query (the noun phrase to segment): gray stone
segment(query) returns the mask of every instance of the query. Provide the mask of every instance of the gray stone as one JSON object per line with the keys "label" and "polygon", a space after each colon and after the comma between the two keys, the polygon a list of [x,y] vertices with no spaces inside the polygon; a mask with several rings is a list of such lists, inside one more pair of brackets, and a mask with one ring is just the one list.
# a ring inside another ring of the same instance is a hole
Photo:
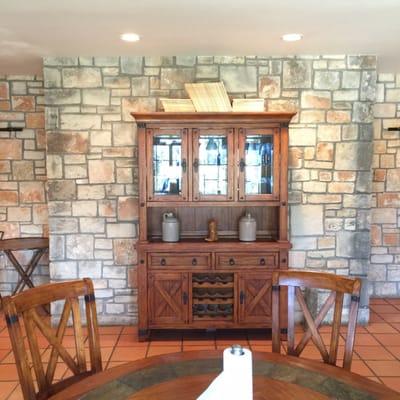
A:
{"label": "gray stone", "polygon": [[122,98],[122,115],[124,121],[133,122],[133,117],[131,116],[131,112],[150,112],[156,110],[156,99],[152,97],[142,97],[138,98]]}
{"label": "gray stone", "polygon": [[367,209],[371,207],[371,195],[369,194],[345,194],[343,197],[343,206],[346,208],[367,208]]}
{"label": "gray stone", "polygon": [[50,265],[50,276],[55,280],[61,280],[78,278],[77,271],[77,266],[76,262],[70,261],[58,261],[56,262],[51,262]]}
{"label": "gray stone", "polygon": [[292,235],[299,236],[305,236],[318,235],[323,234],[323,207],[320,205],[292,205],[291,208],[291,229]]}
{"label": "gray stone", "polygon": [[143,71],[143,57],[141,56],[131,56],[127,57],[123,56],[122,58],[121,56],[121,72],[124,74],[140,75]]}
{"label": "gray stone", "polygon": [[56,235],[58,234],[54,234],[49,236],[49,258],[52,260],[63,260],[65,256],[65,240],[64,236]]}
{"label": "gray stone", "polygon": [[126,76],[121,76],[115,77],[111,76],[113,77],[105,77],[104,80],[104,87],[108,88],[117,89],[125,89],[130,88],[130,84],[131,84],[130,78]]}
{"label": "gray stone", "polygon": [[373,138],[373,132],[374,134],[373,125],[371,124],[359,124],[360,136],[360,140],[367,141],[371,141]]}
{"label": "gray stone", "polygon": [[62,70],[63,84],[65,88],[81,88],[100,87],[102,84],[100,69],[98,68],[81,67],[79,68],[66,68]]}
{"label": "gray stone", "polygon": [[12,166],[13,176],[13,180],[34,180],[34,176],[33,161],[13,161]]}
{"label": "gray stone", "polygon": [[104,218],[85,217],[81,217],[79,220],[80,230],[81,233],[104,233],[105,229],[105,222]]}
{"label": "gray stone", "polygon": [[50,217],[49,220],[49,231],[51,234],[55,234],[76,233],[78,232],[78,222],[76,218],[68,218]]}
{"label": "gray stone", "polygon": [[43,64],[46,66],[74,66],[78,65],[78,58],[76,57],[44,57],[43,60]]}
{"label": "gray stone", "polygon": [[367,55],[363,56],[349,56],[347,57],[348,63],[348,67],[351,69],[376,69],[377,61],[377,57],[372,55]]}
{"label": "gray stone", "polygon": [[375,101],[376,95],[376,91],[377,75],[376,71],[363,71],[362,74],[360,92],[360,100],[363,101]]}
{"label": "gray stone", "polygon": [[97,214],[97,202],[95,201],[76,201],[72,202],[72,215],[75,216],[82,216],[89,217],[96,216]]}
{"label": "gray stone", "polygon": [[[371,171],[359,171],[358,174],[356,182],[356,191],[360,193],[367,193],[371,192],[372,180]],[[371,158],[372,155],[366,155],[366,157]]]}
{"label": "gray stone", "polygon": [[257,92],[257,71],[256,67],[252,66],[224,66],[224,65],[220,67],[220,76],[226,88],[227,92],[233,93],[240,92]]}
{"label": "gray stone", "polygon": [[184,89],[184,83],[190,83],[194,81],[194,68],[161,68],[161,89]]}
{"label": "gray stone", "polygon": [[98,66],[106,67],[113,66],[119,66],[119,57],[112,57],[108,56],[110,57],[95,57],[94,60],[95,65]]}
{"label": "gray stone", "polygon": [[373,122],[373,110],[372,105],[371,103],[355,102],[354,101],[353,108],[353,115],[352,120],[355,122],[368,123]]}
{"label": "gray stone", "polygon": [[102,277],[102,265],[100,261],[81,261],[77,264],[79,264],[78,271],[78,276],[79,278],[83,278],[88,277],[92,279],[97,279]]}
{"label": "gray stone", "polygon": [[46,104],[51,105],[77,104],[79,104],[81,100],[80,91],[79,89],[46,89],[45,92]]}
{"label": "gray stone", "polygon": [[214,62],[217,64],[244,64],[245,62],[245,57],[243,56],[214,56]]}
{"label": "gray stone", "polygon": [[149,78],[147,77],[135,77],[131,79],[132,87],[132,96],[148,96],[149,94]]}
{"label": "gray stone", "polygon": [[101,129],[101,115],[75,114],[61,114],[61,128],[67,130],[80,130],[97,129]]}
{"label": "gray stone", "polygon": [[368,142],[342,142],[336,144],[335,165],[336,170],[369,170],[371,166],[371,162],[370,158],[365,156],[372,153],[372,144]]}
{"label": "gray stone", "polygon": [[106,106],[110,104],[110,90],[108,89],[86,89],[82,91],[82,102],[84,105],[105,106]]}
{"label": "gray stone", "polygon": [[219,72],[219,70],[217,65],[200,65],[196,66],[196,79],[214,79],[218,78]]}
{"label": "gray stone", "polygon": [[358,89],[360,86],[360,72],[356,71],[344,71],[343,73],[342,84],[342,88],[345,89]]}
{"label": "gray stone", "polygon": [[76,198],[76,185],[75,181],[71,180],[53,180],[48,182],[48,196],[49,200],[72,200]]}
{"label": "gray stone", "polygon": [[294,60],[285,60],[283,63],[283,88],[289,88],[287,89],[296,88],[311,88],[311,75],[312,77],[311,68],[311,61],[292,59]]}
{"label": "gray stone", "polygon": [[94,240],[93,235],[68,235],[66,238],[66,254],[69,259],[80,259],[84,260],[93,258]]}
{"label": "gray stone", "polygon": [[61,74],[59,70],[55,68],[43,68],[44,83],[44,87],[49,88],[56,88],[61,87]]}
{"label": "gray stone", "polygon": [[137,129],[136,125],[130,122],[125,123],[113,123],[113,142],[115,146],[135,145],[137,141]]}
{"label": "gray stone", "polygon": [[340,86],[340,76],[339,72],[335,71],[315,71],[314,76],[314,88],[317,89],[324,89],[335,90],[339,88]]}
{"label": "gray stone", "polygon": [[176,59],[176,65],[181,66],[191,66],[195,65],[196,60],[196,56],[177,56]]}
{"label": "gray stone", "polygon": [[197,56],[197,63],[200,64],[213,64],[214,60],[214,57],[212,56]]}
{"label": "gray stone", "polygon": [[355,258],[368,258],[370,249],[370,236],[368,231],[357,232],[343,231],[337,233],[337,249],[336,253],[338,257]]}
{"label": "gray stone", "polygon": [[395,168],[397,169],[389,169],[387,172],[387,191],[399,192],[400,190],[400,168]]}

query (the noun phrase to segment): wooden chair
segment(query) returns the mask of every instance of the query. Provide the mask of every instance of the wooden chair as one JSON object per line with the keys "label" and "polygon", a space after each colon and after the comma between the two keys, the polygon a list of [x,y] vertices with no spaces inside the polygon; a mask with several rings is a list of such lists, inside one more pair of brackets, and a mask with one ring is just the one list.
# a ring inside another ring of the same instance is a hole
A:
{"label": "wooden chair", "polygon": [[[299,356],[311,339],[319,351],[325,363],[336,365],[337,361],[339,337],[342,314],[344,294],[350,294],[351,298],[343,364],[343,368],[350,370],[352,359],[361,284],[360,280],[324,273],[291,270],[289,271],[274,272],[272,278],[272,330],[273,352],[281,353],[280,316],[280,287],[287,287],[288,302],[287,306],[288,318],[287,347],[287,355]],[[329,290],[331,292],[314,320],[306,304],[301,287]],[[334,304],[334,310],[329,353],[324,344],[318,329],[330,309]],[[307,325],[307,330],[295,347],[295,300],[296,298],[302,311]]]}
{"label": "wooden chair", "polygon": [[[92,282],[88,277],[81,280],[47,284],[12,296],[3,297],[3,307],[11,341],[24,399],[29,400],[45,399],[73,383],[83,378],[102,370],[102,366],[94,291]],[[46,304],[66,299],[58,326],[55,330],[50,325],[49,317],[42,319],[38,314],[37,309]],[[63,346],[62,342],[71,312],[75,337],[76,360]],[[87,369],[84,342],[85,338],[83,333],[79,300],[82,295],[85,302],[90,361],[90,370]],[[51,346],[51,352],[46,371],[43,366],[37,339],[38,330]],[[53,383],[58,356],[62,359],[74,375],[58,383]],[[20,319],[24,324],[38,390],[36,391],[28,359],[28,351],[25,345]]]}

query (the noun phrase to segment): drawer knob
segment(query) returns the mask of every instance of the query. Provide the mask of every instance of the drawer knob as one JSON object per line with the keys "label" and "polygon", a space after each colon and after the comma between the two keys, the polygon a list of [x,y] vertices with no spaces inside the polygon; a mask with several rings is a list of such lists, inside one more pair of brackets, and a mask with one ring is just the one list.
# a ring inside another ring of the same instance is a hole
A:
{"label": "drawer knob", "polygon": [[195,266],[197,265],[197,260],[198,259],[194,258],[192,260],[192,265]]}
{"label": "drawer knob", "polygon": [[231,265],[235,265],[235,260],[232,258],[229,259],[229,264]]}
{"label": "drawer knob", "polygon": [[260,261],[260,265],[265,265],[266,263],[264,258],[261,258]]}
{"label": "drawer knob", "polygon": [[166,265],[166,261],[165,258],[162,258],[160,262],[161,265],[164,266]]}

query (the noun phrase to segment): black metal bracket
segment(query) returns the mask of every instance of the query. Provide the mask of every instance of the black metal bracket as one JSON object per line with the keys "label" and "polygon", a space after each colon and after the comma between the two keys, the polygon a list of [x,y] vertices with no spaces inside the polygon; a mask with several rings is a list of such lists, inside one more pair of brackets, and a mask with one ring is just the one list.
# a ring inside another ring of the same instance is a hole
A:
{"label": "black metal bracket", "polygon": [[14,314],[10,316],[6,315],[6,322],[8,326],[12,326],[11,325],[18,322],[18,316]]}
{"label": "black metal bracket", "polygon": [[352,295],[351,297],[351,301],[353,301],[359,303],[360,301],[360,297],[355,295]]}
{"label": "black metal bracket", "polygon": [[95,297],[94,293],[90,293],[84,296],[86,302],[90,302],[95,301]]}
{"label": "black metal bracket", "polygon": [[278,285],[272,285],[272,291],[279,291],[280,290],[280,286]]}

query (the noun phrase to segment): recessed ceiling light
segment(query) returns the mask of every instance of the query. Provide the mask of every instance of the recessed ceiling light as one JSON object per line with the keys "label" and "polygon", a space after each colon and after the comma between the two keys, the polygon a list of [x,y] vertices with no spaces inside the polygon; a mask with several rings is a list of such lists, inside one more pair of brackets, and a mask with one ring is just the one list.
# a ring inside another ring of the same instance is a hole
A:
{"label": "recessed ceiling light", "polygon": [[140,40],[140,36],[138,34],[134,33],[123,33],[125,34],[121,34],[120,39],[121,37],[121,40],[129,42],[136,42]]}
{"label": "recessed ceiling light", "polygon": [[303,35],[298,33],[293,33],[289,34],[286,34],[282,36],[282,40],[289,42],[298,41],[302,39],[303,37]]}

